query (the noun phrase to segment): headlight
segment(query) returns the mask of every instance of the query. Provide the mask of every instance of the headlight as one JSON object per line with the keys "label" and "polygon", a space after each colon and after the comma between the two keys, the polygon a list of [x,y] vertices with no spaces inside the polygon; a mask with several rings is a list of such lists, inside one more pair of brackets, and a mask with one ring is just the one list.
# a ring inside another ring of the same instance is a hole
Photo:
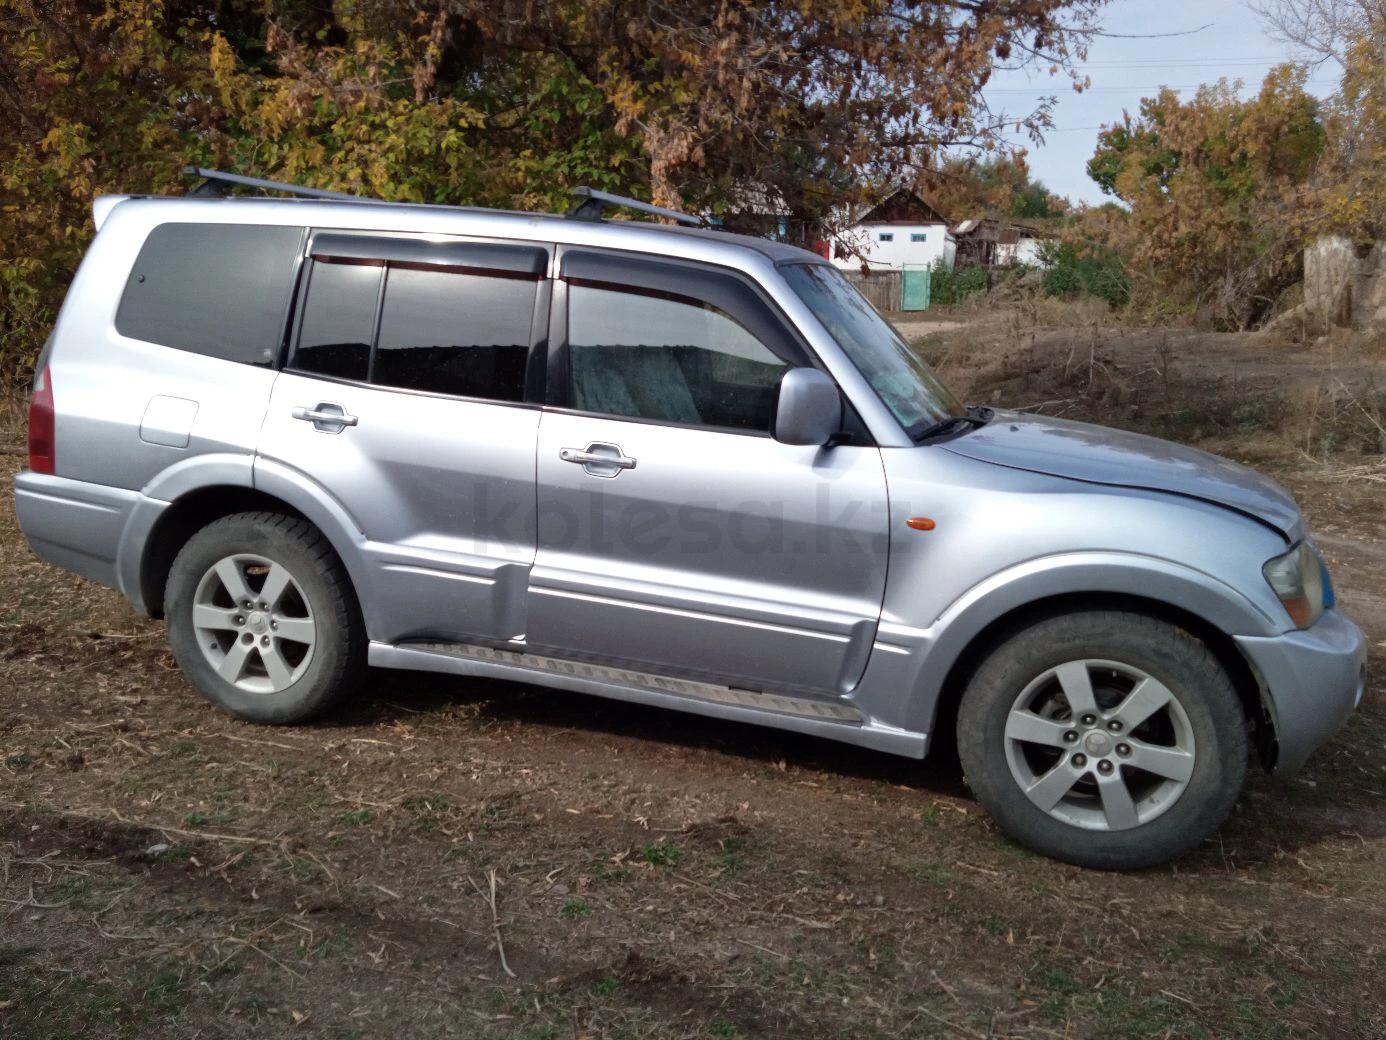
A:
{"label": "headlight", "polygon": [[1301,542],[1284,555],[1269,560],[1263,567],[1263,573],[1297,628],[1308,628],[1318,620],[1325,608],[1328,585],[1326,568],[1308,540]]}

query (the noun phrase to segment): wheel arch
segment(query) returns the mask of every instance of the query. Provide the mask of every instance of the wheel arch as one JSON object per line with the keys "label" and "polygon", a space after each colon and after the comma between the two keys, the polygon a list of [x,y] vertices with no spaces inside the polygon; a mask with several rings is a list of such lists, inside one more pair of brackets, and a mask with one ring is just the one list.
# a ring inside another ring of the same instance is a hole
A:
{"label": "wheel arch", "polygon": [[303,513],[284,500],[254,488],[236,485],[215,484],[190,490],[166,505],[146,537],[146,548],[141,558],[139,579],[141,600],[151,617],[162,618],[167,580],[175,558],[191,537],[209,524],[223,517],[244,512],[273,511],[311,522]]}
{"label": "wheel arch", "polygon": [[[226,463],[175,473],[145,492],[147,501],[163,500],[156,516],[139,526],[144,530],[132,539],[139,552],[132,599],[152,617],[163,617],[166,580],[175,558],[192,534],[221,517],[241,512],[274,511],[309,522],[328,540],[359,593],[363,565],[359,546],[364,538],[344,508],[306,476],[280,466],[266,466],[262,459],[251,466],[238,458],[234,464]],[[206,478],[202,483],[195,478],[200,475]]]}
{"label": "wheel arch", "polygon": [[1104,610],[1120,610],[1161,620],[1184,630],[1204,644],[1217,659],[1232,682],[1252,731],[1251,738],[1263,767],[1269,769],[1275,762],[1276,740],[1273,719],[1266,706],[1264,692],[1259,677],[1229,632],[1188,607],[1136,593],[1113,591],[1082,591],[1051,594],[1017,605],[988,622],[969,639],[954,658],[943,679],[935,703],[930,731],[934,748],[940,743],[953,747],[959,706],[972,675],[993,649],[1018,632],[1048,618],[1070,613]]}

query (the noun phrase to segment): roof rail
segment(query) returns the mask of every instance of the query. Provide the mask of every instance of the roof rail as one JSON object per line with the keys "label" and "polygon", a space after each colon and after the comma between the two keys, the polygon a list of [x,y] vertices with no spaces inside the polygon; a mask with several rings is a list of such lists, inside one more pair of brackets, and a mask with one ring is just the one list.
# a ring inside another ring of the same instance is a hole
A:
{"label": "roof rail", "polygon": [[600,220],[604,211],[610,207],[620,207],[665,218],[681,224],[699,227],[709,227],[712,223],[705,217],[689,214],[584,186],[572,188],[571,194],[582,199],[566,215],[569,219],[595,221]]}
{"label": "roof rail", "polygon": [[[380,201],[361,196],[247,176],[189,165],[182,170],[185,176],[202,178],[201,182],[189,193],[198,196],[227,196],[233,187],[246,187],[309,198],[360,201]],[[571,193],[581,199],[566,215],[569,219],[599,221],[607,208],[620,207],[672,220],[680,224],[701,227],[715,226],[706,217],[689,214],[584,186],[572,188]]]}
{"label": "roof rail", "polygon": [[203,178],[202,182],[192,189],[190,194],[205,196],[226,196],[232,187],[241,186],[311,198],[363,201],[362,197],[340,192],[301,186],[288,183],[251,177],[193,166],[186,166],[183,171],[184,176]]}

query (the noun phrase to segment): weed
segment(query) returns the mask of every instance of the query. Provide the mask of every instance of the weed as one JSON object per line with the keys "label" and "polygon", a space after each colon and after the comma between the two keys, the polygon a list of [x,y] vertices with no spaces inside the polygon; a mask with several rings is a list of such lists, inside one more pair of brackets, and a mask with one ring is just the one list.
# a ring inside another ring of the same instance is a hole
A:
{"label": "weed", "polygon": [[1074,993],[1080,988],[1080,984],[1066,969],[1056,966],[1046,966],[1040,968],[1035,979],[1042,988],[1051,992],[1066,994]]}
{"label": "weed", "polygon": [[454,809],[455,807],[449,799],[441,795],[433,794],[417,795],[406,797],[401,803],[402,808],[418,815],[439,815]]}
{"label": "weed", "polygon": [[716,862],[721,871],[725,874],[736,874],[745,867],[745,860],[742,854],[746,849],[747,845],[745,839],[733,836],[723,839],[720,843],[721,848],[716,857]]}
{"label": "weed", "polygon": [[735,1025],[722,1019],[716,1019],[709,1024],[708,1031],[709,1036],[726,1040],[732,1040],[741,1034]]}
{"label": "weed", "polygon": [[560,909],[560,916],[566,920],[577,920],[591,916],[592,910],[587,902],[578,898],[568,898]]}
{"label": "weed", "polygon": [[619,980],[611,976],[604,976],[593,983],[591,988],[594,995],[606,997],[610,996],[616,992],[620,985]]}
{"label": "weed", "polygon": [[375,818],[375,814],[370,810],[363,809],[344,812],[337,815],[336,821],[339,825],[349,827],[359,827],[369,825]]}
{"label": "weed", "polygon": [[989,916],[983,919],[982,924],[985,930],[991,934],[997,936],[1005,935],[1008,930],[1008,926],[1005,920],[993,916]]}
{"label": "weed", "polygon": [[913,881],[943,886],[954,883],[958,880],[958,876],[954,871],[935,863],[909,863],[902,866],[902,871]]}
{"label": "weed", "polygon": [[943,814],[943,810],[937,802],[934,802],[925,810],[920,814],[920,822],[927,825],[936,826],[942,822]]}
{"label": "weed", "polygon": [[34,760],[27,754],[23,753],[8,755],[5,760],[5,764],[9,767],[15,769],[26,769],[32,766]]}
{"label": "weed", "polygon": [[329,935],[316,946],[309,949],[308,954],[315,959],[322,960],[355,955],[355,944],[347,933],[338,931]]}
{"label": "weed", "polygon": [[182,975],[177,970],[165,969],[157,973],[142,986],[141,999],[146,1011],[166,1012],[175,1010],[185,1004],[189,998]]}
{"label": "weed", "polygon": [[678,865],[682,857],[682,852],[676,847],[662,840],[648,844],[640,850],[640,860],[649,865],[664,868],[672,868]]}

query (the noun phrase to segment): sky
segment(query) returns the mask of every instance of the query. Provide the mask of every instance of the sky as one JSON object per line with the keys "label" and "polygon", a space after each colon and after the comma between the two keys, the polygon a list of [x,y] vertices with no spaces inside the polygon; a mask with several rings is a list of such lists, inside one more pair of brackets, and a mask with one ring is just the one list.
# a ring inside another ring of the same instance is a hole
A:
{"label": "sky", "polygon": [[[1078,202],[1099,203],[1105,200],[1084,169],[1094,149],[1100,125],[1119,121],[1124,108],[1136,115],[1141,97],[1153,95],[1162,84],[1178,88],[1187,96],[1200,84],[1223,78],[1244,80],[1244,95],[1256,92],[1266,72],[1277,63],[1299,57],[1292,48],[1269,38],[1260,19],[1240,0],[1115,0],[1099,13],[1101,31],[1114,34],[1158,34],[1200,29],[1188,35],[1144,39],[1095,37],[1079,70],[1091,79],[1092,87],[1078,95],[1061,73],[1051,78],[1045,69],[997,72],[984,92],[992,108],[1017,116],[1031,110],[1039,97],[1054,95],[1059,99],[1053,113],[1055,128],[1046,134],[1043,146],[1029,145],[1024,134],[1010,136],[1015,142],[1030,148],[1027,158],[1033,174],[1050,190]],[[1324,66],[1310,72],[1309,91],[1323,98],[1333,90],[1335,66]]]}

